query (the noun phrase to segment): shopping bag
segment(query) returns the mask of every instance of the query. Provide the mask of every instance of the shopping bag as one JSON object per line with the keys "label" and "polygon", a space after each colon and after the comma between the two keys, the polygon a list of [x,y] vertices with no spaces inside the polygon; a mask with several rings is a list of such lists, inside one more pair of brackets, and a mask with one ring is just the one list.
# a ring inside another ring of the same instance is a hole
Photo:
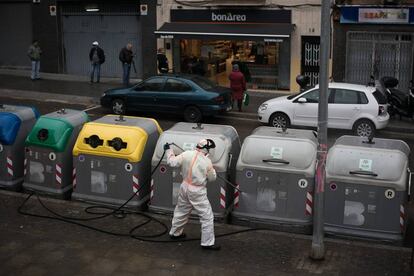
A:
{"label": "shopping bag", "polygon": [[246,107],[249,103],[249,94],[246,92],[245,91],[243,98],[243,103]]}

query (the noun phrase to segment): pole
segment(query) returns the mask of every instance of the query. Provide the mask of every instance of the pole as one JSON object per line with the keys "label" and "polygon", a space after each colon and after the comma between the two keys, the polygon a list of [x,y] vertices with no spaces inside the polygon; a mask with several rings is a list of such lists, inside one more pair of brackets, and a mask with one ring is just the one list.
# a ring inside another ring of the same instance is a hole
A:
{"label": "pole", "polygon": [[330,34],[331,20],[330,16],[331,0],[322,0],[321,13],[321,25],[320,48],[320,55],[319,94],[318,117],[318,147],[316,175],[316,185],[314,195],[314,208],[313,231],[312,245],[310,257],[315,260],[323,260],[325,255],[324,236],[324,197],[325,175],[325,169],[327,150],[327,121],[328,101],[329,65],[330,39]]}

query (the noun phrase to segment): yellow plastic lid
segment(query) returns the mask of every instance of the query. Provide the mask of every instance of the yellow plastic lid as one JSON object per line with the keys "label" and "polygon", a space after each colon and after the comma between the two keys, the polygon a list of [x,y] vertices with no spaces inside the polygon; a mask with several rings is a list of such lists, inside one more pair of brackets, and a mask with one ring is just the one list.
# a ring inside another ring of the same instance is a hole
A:
{"label": "yellow plastic lid", "polygon": [[90,122],[84,125],[78,137],[73,150],[73,156],[77,156],[82,154],[86,154],[126,159],[130,162],[140,162],[143,155],[148,137],[148,135],[144,129],[136,126],[132,126],[114,125]]}

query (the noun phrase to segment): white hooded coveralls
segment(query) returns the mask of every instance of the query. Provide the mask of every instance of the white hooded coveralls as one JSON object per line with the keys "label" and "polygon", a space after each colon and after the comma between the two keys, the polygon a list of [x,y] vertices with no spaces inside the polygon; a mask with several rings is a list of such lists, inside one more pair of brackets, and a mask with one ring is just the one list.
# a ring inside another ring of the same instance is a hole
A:
{"label": "white hooded coveralls", "polygon": [[214,218],[211,206],[207,196],[207,189],[206,187],[207,181],[214,181],[216,178],[216,172],[212,165],[211,161],[202,150],[197,149],[184,152],[176,157],[171,148],[167,152],[167,164],[173,167],[177,167],[181,166],[183,181],[180,188],[177,204],[174,211],[174,216],[172,222],[172,227],[169,234],[175,236],[180,236],[183,232],[184,227],[188,220],[193,208],[199,216],[201,227],[201,246],[210,246],[215,244],[214,225]]}

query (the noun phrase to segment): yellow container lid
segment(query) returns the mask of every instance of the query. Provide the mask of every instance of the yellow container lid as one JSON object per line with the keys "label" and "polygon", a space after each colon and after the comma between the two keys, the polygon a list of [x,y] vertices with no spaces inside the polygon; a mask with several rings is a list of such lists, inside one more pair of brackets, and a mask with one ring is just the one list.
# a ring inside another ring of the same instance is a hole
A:
{"label": "yellow container lid", "polygon": [[135,126],[116,125],[91,122],[84,125],[78,137],[73,150],[73,156],[77,156],[82,154],[86,154],[126,159],[130,162],[140,162],[142,158],[148,138],[148,135],[145,130],[139,127]]}

